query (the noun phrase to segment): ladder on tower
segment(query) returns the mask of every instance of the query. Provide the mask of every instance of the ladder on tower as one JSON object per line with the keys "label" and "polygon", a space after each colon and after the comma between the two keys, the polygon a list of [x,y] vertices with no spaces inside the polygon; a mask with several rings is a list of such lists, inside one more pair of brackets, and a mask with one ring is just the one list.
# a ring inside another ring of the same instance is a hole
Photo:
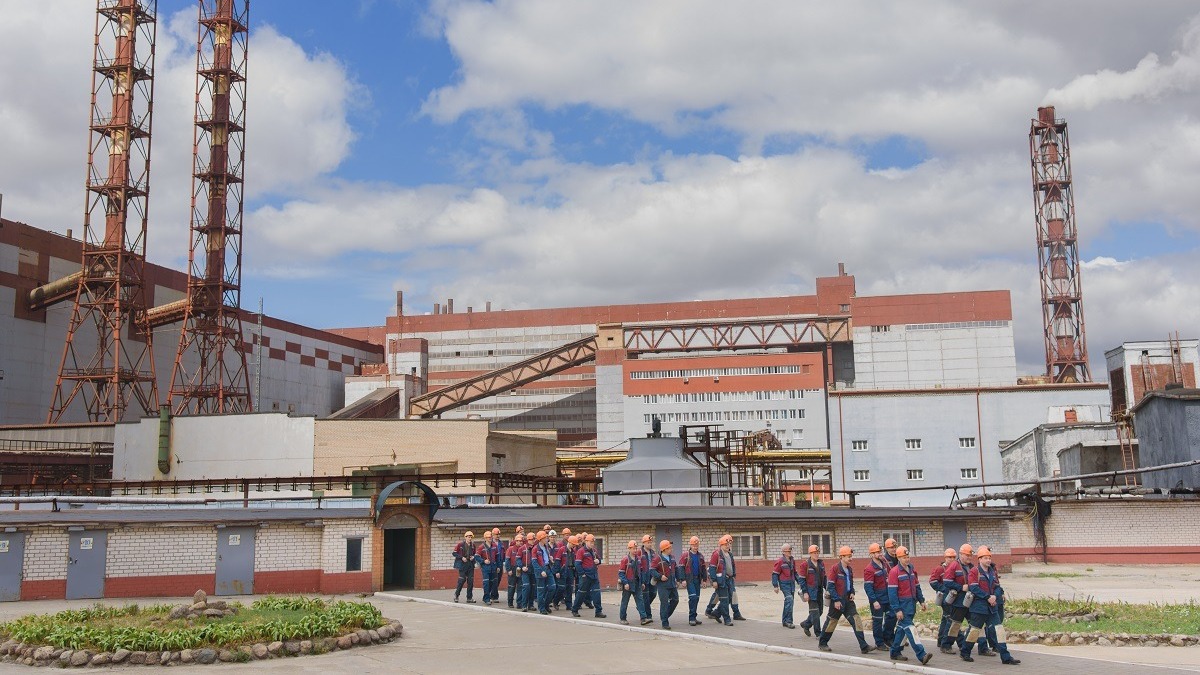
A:
{"label": "ladder on tower", "polygon": [[[1132,418],[1124,409],[1114,414],[1114,419],[1121,452],[1123,469],[1129,471],[1137,469],[1137,460],[1133,445],[1135,437]],[[1124,482],[1126,486],[1135,486],[1140,484],[1137,474],[1124,474]]]}
{"label": "ladder on tower", "polygon": [[1178,330],[1174,335],[1170,335],[1168,339],[1171,363],[1172,382],[1180,385],[1184,385],[1183,367],[1180,342]]}

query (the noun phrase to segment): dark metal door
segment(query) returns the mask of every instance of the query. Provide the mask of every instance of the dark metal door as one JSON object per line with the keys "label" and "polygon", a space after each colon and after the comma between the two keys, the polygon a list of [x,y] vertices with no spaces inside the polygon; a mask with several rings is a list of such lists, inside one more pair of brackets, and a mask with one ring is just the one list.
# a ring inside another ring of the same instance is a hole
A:
{"label": "dark metal door", "polygon": [[104,586],[106,567],[107,531],[85,531],[69,531],[69,545],[66,587],[66,599],[102,598],[104,594]]}
{"label": "dark metal door", "polygon": [[953,549],[957,551],[963,543],[967,543],[967,524],[964,522],[954,522],[952,521],[943,523],[944,541],[944,547]]}
{"label": "dark metal door", "polygon": [[21,583],[23,574],[23,563],[25,534],[17,531],[12,533],[0,533],[0,601],[15,601],[20,600]]}
{"label": "dark metal door", "polygon": [[656,537],[653,548],[656,553],[660,542],[665,539],[670,541],[674,544],[673,555],[679,555],[686,547],[686,542],[681,542],[682,534],[682,526],[675,524],[669,524],[663,525],[656,525],[655,535]]}
{"label": "dark metal door", "polygon": [[245,595],[253,593],[253,586],[256,527],[228,527],[217,529],[216,595]]}

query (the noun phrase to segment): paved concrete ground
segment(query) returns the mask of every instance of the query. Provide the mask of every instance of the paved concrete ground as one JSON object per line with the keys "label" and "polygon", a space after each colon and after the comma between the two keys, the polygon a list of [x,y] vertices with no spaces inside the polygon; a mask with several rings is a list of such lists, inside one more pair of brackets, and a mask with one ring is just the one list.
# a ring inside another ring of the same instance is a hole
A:
{"label": "paved concrete ground", "polygon": [[[1136,603],[1185,603],[1189,601],[1200,601],[1200,565],[1078,565],[1025,563],[1014,566],[1013,572],[1002,579],[1005,589],[1015,597],[1045,596],[1070,598],[1090,596],[1101,602],[1120,601]],[[1077,576],[1055,576],[1051,575],[1081,575]]]}

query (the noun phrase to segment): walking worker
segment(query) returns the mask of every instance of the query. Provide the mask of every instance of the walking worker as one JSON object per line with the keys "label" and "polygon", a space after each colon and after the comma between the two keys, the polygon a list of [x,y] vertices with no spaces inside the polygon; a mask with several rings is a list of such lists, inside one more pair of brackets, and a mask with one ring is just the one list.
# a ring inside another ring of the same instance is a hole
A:
{"label": "walking worker", "polygon": [[[728,542],[728,546],[722,549],[728,554],[729,565],[726,574],[726,579],[728,586],[729,601],[733,611],[733,620],[744,621],[745,619],[740,612],[735,580],[736,574],[736,565],[732,551],[733,536],[727,533],[721,537]],[[717,603],[719,594],[715,591],[709,600],[705,614],[711,618],[717,618],[712,612]]]}
{"label": "walking worker", "polygon": [[888,573],[888,593],[890,610],[897,622],[897,634],[891,645],[890,658],[894,661],[908,661],[907,657],[903,656],[902,651],[906,640],[911,644],[915,655],[923,665],[928,663],[932,657],[932,653],[927,652],[916,633],[914,626],[916,606],[919,602],[923,611],[927,608],[917,573],[911,563],[911,558],[906,547],[900,545],[896,550],[897,564]]}
{"label": "walking worker", "polygon": [[1007,647],[1006,632],[1003,623],[1003,613],[1004,593],[998,572],[993,564],[992,554],[988,546],[980,546],[977,555],[978,564],[968,573],[968,587],[973,597],[969,610],[969,621],[971,628],[959,656],[965,661],[974,661],[970,654],[975,643],[984,634],[994,650],[998,651],[1003,665],[1017,665],[1021,661],[1012,656]]}
{"label": "walking worker", "polygon": [[679,603],[678,586],[680,579],[677,559],[672,555],[673,545],[671,541],[663,539],[659,544],[659,555],[653,560],[653,570],[652,583],[656,588],[660,606],[659,611],[663,629],[670,630],[669,620]]}
{"label": "walking worker", "polygon": [[975,550],[968,542],[960,546],[958,556],[948,564],[943,572],[942,585],[946,596],[944,601],[950,612],[950,621],[945,638],[938,645],[944,653],[953,654],[956,643],[960,651],[965,647],[965,640],[961,633],[962,624],[969,614],[969,605],[965,602],[968,591],[968,575],[972,566],[969,559]]}
{"label": "walking worker", "polygon": [[585,597],[590,598],[597,618],[606,618],[602,611],[601,598],[598,576],[598,569],[599,562],[598,555],[594,548],[595,536],[587,533],[584,540],[584,545],[577,550],[574,563],[578,582],[578,586],[574,603],[572,607],[572,616],[579,617],[579,609]]}
{"label": "walking worker", "polygon": [[775,562],[772,574],[772,583],[775,593],[783,593],[783,602],[782,623],[783,627],[790,629],[796,628],[793,621],[794,597],[796,592],[796,567],[791,544],[784,544],[781,548],[781,558]]}
{"label": "walking worker", "polygon": [[718,541],[718,547],[712,554],[709,562],[708,577],[714,590],[714,596],[718,598],[718,602],[715,608],[709,608],[706,615],[729,627],[733,625],[729,610],[733,583],[731,574],[734,562],[731,550],[731,535],[723,535]]}
{"label": "walking worker", "polygon": [[[589,533],[583,532],[577,535],[579,543],[576,549],[576,554],[582,548],[587,538]],[[593,610],[594,608],[590,593],[584,595],[583,602],[583,606]],[[576,592],[578,592],[579,581],[577,573],[576,576]],[[572,558],[572,566],[574,566],[574,558]]]}
{"label": "walking worker", "polygon": [[831,572],[826,586],[830,597],[831,604],[818,646],[821,651],[831,651],[828,643],[840,619],[844,617],[850,622],[863,654],[869,653],[871,649],[865,639],[855,603],[854,573],[850,563],[853,557],[853,549],[848,546],[841,546],[839,550],[839,563]]}
{"label": "walking worker", "polygon": [[561,578],[557,588],[556,605],[562,604],[569,609],[574,597],[574,550],[570,542],[572,534],[570,528],[563,528],[561,534],[561,540],[559,544],[557,554],[560,559],[561,573]]}
{"label": "walking worker", "polygon": [[546,530],[540,530],[536,536],[537,542],[533,549],[531,556],[531,568],[536,590],[536,597],[537,609],[542,615],[549,614],[549,605],[555,589],[554,584],[553,553],[549,545],[548,536]]}
{"label": "walking worker", "polygon": [[[524,544],[524,535],[518,532],[507,548],[505,560],[505,570],[508,576],[507,593],[507,603],[509,608],[514,608],[514,599],[519,603],[521,599],[522,551]],[[517,604],[516,608],[521,607]]]}
{"label": "walking worker", "polygon": [[504,562],[507,544],[501,540],[501,532],[498,527],[494,527],[491,531],[497,552],[494,565],[492,586],[491,603],[498,603],[499,599],[499,588],[500,582],[504,574]]}
{"label": "walking worker", "polygon": [[481,570],[482,591],[484,604],[491,605],[494,588],[497,579],[495,573],[497,564],[501,561],[499,545],[493,539],[493,532],[489,530],[484,530],[484,542],[477,547],[474,557]]}
{"label": "walking worker", "polygon": [[823,611],[823,602],[827,578],[824,564],[820,557],[820,548],[814,544],[808,547],[808,557],[805,562],[804,574],[800,576],[801,599],[808,604],[808,618],[800,625],[807,636],[811,635],[810,631],[814,628],[820,637],[821,630],[821,615]]}
{"label": "walking worker", "polygon": [[652,550],[653,542],[651,535],[646,534],[642,536],[639,554],[643,559],[642,567],[643,573],[641,580],[641,591],[643,595],[643,605],[647,617],[653,617],[652,605],[657,596],[654,586],[651,582],[653,576],[651,570],[656,553]]}
{"label": "walking worker", "polygon": [[475,555],[476,549],[473,543],[473,532],[467,531],[455,547],[453,552],[454,556],[454,567],[458,572],[458,578],[455,589],[454,602],[458,603],[464,584],[466,588],[467,603],[474,604],[473,593],[475,565]]}
{"label": "walking worker", "polygon": [[946,548],[944,554],[944,559],[942,563],[934,567],[930,574],[929,581],[930,586],[936,593],[933,605],[941,609],[941,618],[938,633],[937,644],[941,645],[945,639],[951,620],[951,613],[950,608],[945,602],[945,590],[942,579],[946,568],[956,557],[956,552],[951,548]]}
{"label": "walking worker", "polygon": [[537,536],[538,530],[534,530],[526,535],[523,555],[521,598],[521,608],[523,612],[533,611],[535,605],[537,585],[533,565],[538,540]]}
{"label": "walking worker", "polygon": [[698,618],[698,608],[700,593],[704,583],[708,580],[708,568],[703,554],[700,550],[700,541],[698,537],[692,536],[689,541],[689,549],[681,556],[680,563],[686,585],[688,596],[689,626],[694,626],[703,624]]}
{"label": "walking worker", "polygon": [[898,564],[898,542],[893,538],[886,538],[884,545],[884,550],[882,558],[888,570]]}
{"label": "walking worker", "polygon": [[876,651],[884,651],[892,646],[889,636],[894,637],[895,623],[895,616],[889,608],[888,575],[891,568],[885,560],[883,550],[877,542],[869,545],[870,560],[864,569],[864,590],[869,601],[872,620],[872,632]]}
{"label": "walking worker", "polygon": [[622,592],[619,613],[619,620],[622,625],[628,625],[627,616],[627,610],[630,598],[632,597],[642,626],[650,622],[644,610],[643,595],[641,591],[641,581],[643,574],[641,567],[642,558],[639,554],[639,544],[634,540],[629,540],[627,556],[623,557],[618,566],[618,582]]}

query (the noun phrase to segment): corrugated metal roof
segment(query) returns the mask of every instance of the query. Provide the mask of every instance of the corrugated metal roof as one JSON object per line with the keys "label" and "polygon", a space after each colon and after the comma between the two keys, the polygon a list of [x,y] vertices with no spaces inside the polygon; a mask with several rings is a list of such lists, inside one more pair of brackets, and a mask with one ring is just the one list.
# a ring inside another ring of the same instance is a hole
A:
{"label": "corrugated metal roof", "polygon": [[894,507],[797,509],[788,507],[740,507],[720,506],[680,507],[561,507],[507,508],[500,506],[491,508],[456,508],[439,510],[435,517],[435,527],[448,527],[541,523],[546,522],[572,525],[642,523],[675,523],[709,521],[750,522],[754,521],[773,522],[921,521],[938,520],[1007,519],[1019,512],[1015,509],[997,508],[954,509],[935,507]]}
{"label": "corrugated metal roof", "polygon": [[0,511],[0,526],[98,525],[149,524],[180,523],[191,524],[220,524],[301,521],[342,518],[369,518],[373,515],[370,509],[358,508],[280,508],[262,509],[222,508],[218,509],[201,508],[138,509],[128,508],[93,508],[89,509],[69,509],[56,512],[46,510]]}

